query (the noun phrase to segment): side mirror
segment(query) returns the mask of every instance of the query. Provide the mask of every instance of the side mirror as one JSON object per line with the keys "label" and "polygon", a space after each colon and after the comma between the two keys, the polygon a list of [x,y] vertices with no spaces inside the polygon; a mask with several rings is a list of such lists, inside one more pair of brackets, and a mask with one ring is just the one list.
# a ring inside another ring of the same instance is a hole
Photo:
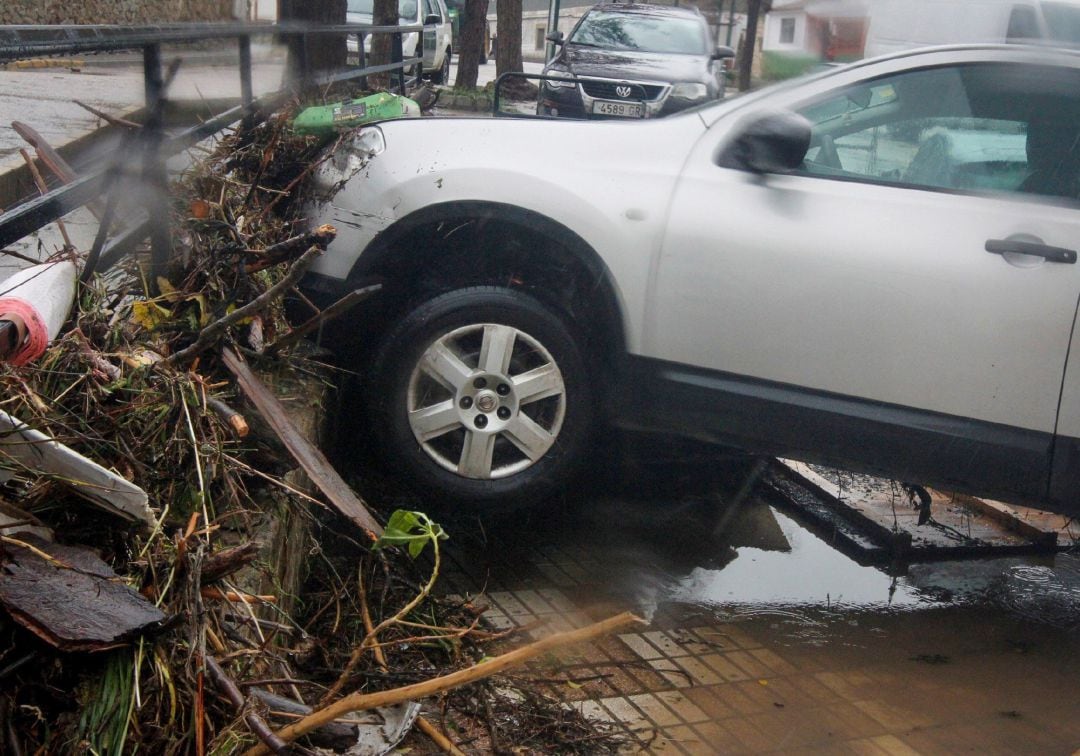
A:
{"label": "side mirror", "polygon": [[436,14],[431,14],[426,16],[423,22],[424,25],[437,25],[442,23],[442,19],[440,15]]}
{"label": "side mirror", "polygon": [[545,39],[555,44],[556,45],[560,45],[564,44],[565,39],[563,31],[556,31],[546,35]]}
{"label": "side mirror", "polygon": [[721,60],[734,58],[736,53],[731,47],[723,46],[718,46],[710,56],[711,60]]}
{"label": "side mirror", "polygon": [[722,150],[717,159],[717,164],[721,167],[752,172],[758,174],[791,172],[800,166],[810,146],[812,125],[804,116],[788,111],[775,111],[755,116],[736,126],[733,137]]}

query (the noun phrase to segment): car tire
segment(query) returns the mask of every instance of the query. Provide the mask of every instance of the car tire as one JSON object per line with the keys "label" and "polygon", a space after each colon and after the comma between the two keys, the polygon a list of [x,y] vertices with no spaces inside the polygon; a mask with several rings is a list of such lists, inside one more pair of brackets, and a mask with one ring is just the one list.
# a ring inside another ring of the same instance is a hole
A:
{"label": "car tire", "polygon": [[444,59],[440,68],[436,71],[432,72],[431,77],[432,82],[438,84],[443,84],[449,82],[451,59],[451,49],[447,48],[445,51]]}
{"label": "car tire", "polygon": [[585,453],[593,427],[595,393],[576,340],[561,315],[527,294],[505,288],[482,286],[460,289],[438,296],[412,310],[386,338],[374,362],[366,403],[378,446],[389,467],[415,489],[431,495],[428,507],[445,510],[447,504],[472,513],[497,513],[536,503],[565,486]]}

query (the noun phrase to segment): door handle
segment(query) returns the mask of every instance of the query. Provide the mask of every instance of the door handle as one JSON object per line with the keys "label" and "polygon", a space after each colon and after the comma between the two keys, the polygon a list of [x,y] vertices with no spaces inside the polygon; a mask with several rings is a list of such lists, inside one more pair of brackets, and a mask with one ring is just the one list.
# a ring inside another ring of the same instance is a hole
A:
{"label": "door handle", "polygon": [[991,239],[986,241],[985,246],[987,252],[998,254],[1013,253],[1041,257],[1050,262],[1073,264],[1077,263],[1077,252],[1070,249],[1052,246],[1041,243],[1011,239]]}

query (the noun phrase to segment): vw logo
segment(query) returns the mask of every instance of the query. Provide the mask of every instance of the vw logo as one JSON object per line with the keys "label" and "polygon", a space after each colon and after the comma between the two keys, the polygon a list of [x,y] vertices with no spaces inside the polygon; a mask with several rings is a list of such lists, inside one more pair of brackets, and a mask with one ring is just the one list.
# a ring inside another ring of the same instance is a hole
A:
{"label": "vw logo", "polygon": [[619,85],[615,87],[615,92],[618,96],[622,98],[626,98],[630,96],[632,91],[631,87],[627,85]]}

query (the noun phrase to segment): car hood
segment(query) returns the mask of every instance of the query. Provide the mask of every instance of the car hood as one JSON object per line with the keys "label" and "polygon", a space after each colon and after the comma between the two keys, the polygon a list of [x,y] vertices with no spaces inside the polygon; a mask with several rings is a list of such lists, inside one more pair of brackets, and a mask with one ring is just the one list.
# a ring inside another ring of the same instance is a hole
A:
{"label": "car hood", "polygon": [[629,80],[676,82],[703,82],[710,79],[709,56],[604,50],[567,44],[553,62],[567,67],[572,74],[579,76]]}

